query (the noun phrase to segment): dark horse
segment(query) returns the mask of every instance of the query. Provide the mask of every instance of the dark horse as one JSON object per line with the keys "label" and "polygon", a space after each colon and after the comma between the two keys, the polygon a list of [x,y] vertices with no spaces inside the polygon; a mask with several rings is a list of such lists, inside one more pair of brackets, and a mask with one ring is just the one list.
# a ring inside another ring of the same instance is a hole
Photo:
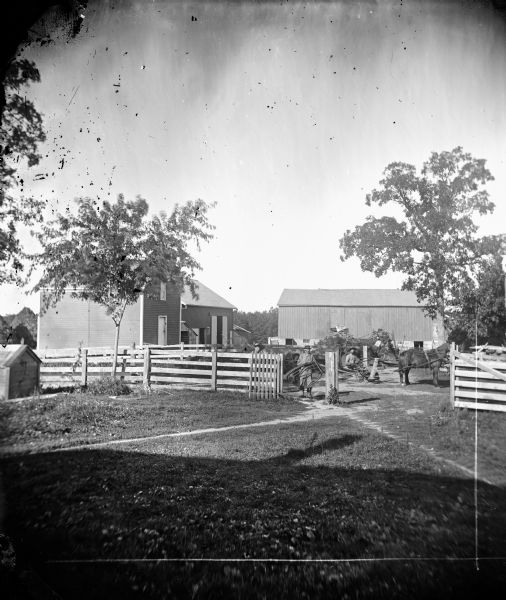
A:
{"label": "dark horse", "polygon": [[410,385],[408,374],[411,368],[429,367],[432,371],[433,383],[435,387],[439,387],[439,371],[442,364],[447,358],[450,349],[449,344],[445,343],[435,349],[425,350],[421,348],[411,348],[401,353],[398,360],[400,380],[401,385]]}

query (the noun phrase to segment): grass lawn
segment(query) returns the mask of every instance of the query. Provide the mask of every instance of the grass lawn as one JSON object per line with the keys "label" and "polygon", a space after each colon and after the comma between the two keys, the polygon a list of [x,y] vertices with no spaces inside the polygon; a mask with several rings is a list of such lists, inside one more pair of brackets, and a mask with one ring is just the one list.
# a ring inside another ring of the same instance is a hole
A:
{"label": "grass lawn", "polygon": [[413,443],[431,448],[441,456],[453,460],[470,469],[474,470],[475,446],[475,421],[477,421],[478,459],[478,469],[480,476],[506,487],[506,414],[502,413],[462,408],[451,409],[449,395],[449,387],[434,389],[432,385],[422,382],[405,388],[398,385],[358,386],[348,386],[349,393],[343,396],[346,406],[352,407],[354,413],[376,424],[389,432],[408,440]]}
{"label": "grass lawn", "polygon": [[[473,482],[434,462],[428,455],[336,416],[326,419],[179,438],[146,441],[110,449],[97,448],[59,453],[3,457],[1,462],[6,498],[6,529],[16,547],[21,567],[33,570],[63,598],[378,598],[432,598],[501,597],[506,583],[505,561],[481,560],[479,573],[471,561],[445,560],[474,556],[475,518]],[[482,557],[506,556],[506,490],[482,484],[478,486],[479,552]],[[223,562],[194,562],[191,558],[332,559],[397,558],[401,561],[331,562]],[[81,559],[114,558],[154,559],[150,562],[65,565],[48,563],[48,559]],[[180,563],[156,563],[159,558],[189,559]],[[15,577],[11,586],[21,585]]]}
{"label": "grass lawn", "polygon": [[154,393],[148,396],[121,396],[116,399],[84,393],[63,394],[53,397],[0,404],[0,452],[34,452],[83,444],[89,444],[114,439],[139,437],[213,427],[219,427],[287,417],[306,410],[301,404],[286,399],[270,400],[249,400],[247,394],[228,391],[204,391],[178,390],[169,392]]}

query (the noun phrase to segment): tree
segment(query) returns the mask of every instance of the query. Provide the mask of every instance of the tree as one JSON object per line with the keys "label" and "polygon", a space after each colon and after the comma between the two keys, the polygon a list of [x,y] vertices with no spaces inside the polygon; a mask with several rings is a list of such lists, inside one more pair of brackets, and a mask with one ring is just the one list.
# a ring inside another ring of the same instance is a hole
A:
{"label": "tree", "polygon": [[278,326],[278,308],[271,308],[267,311],[246,312],[238,311],[235,318],[236,324],[251,332],[251,341],[256,342],[267,343],[269,337],[273,337],[277,336]]}
{"label": "tree", "polygon": [[505,252],[506,246],[506,236],[490,236],[483,241],[490,246],[488,254],[492,256],[487,262],[486,267],[478,274],[475,285],[462,285],[459,296],[460,300],[459,307],[453,316],[453,328],[450,334],[451,341],[469,346],[476,343],[481,344],[486,342],[492,345],[500,345],[505,343],[506,323],[505,292],[505,277],[502,265],[502,256]]}
{"label": "tree", "polygon": [[392,204],[403,215],[398,219],[393,216],[367,217],[365,223],[347,231],[339,242],[342,252],[341,261],[358,256],[362,270],[372,272],[379,278],[389,270],[406,274],[402,289],[413,290],[428,316],[434,318],[439,315],[446,329],[450,326],[452,315],[458,305],[458,294],[464,283],[468,287],[490,258],[489,246],[476,236],[478,228],[474,221],[474,215],[484,215],[493,211],[494,206],[483,186],[493,178],[482,159],[476,159],[458,147],[450,152],[432,153],[418,176],[414,166],[399,162],[390,163],[386,168],[379,187],[366,196],[366,206]]}
{"label": "tree", "polygon": [[58,214],[56,219],[45,225],[37,236],[43,250],[40,254],[33,256],[34,264],[43,267],[43,274],[33,291],[48,289],[41,310],[47,310],[49,305],[55,305],[67,292],[73,297],[92,301],[105,307],[115,326],[114,355],[112,375],[115,375],[120,325],[126,306],[136,302],[141,293],[151,294],[150,285],[161,281],[173,283],[180,291],[187,285],[195,295],[194,271],[201,267],[188,251],[191,243],[200,251],[200,243],[212,239],[211,230],[215,228],[208,222],[207,213],[210,206],[199,200],[175,207],[170,216],[163,213],[148,220],[148,203],[138,195],[135,201],[125,201],[121,194],[115,204],[104,202],[101,208],[90,198],[76,200],[78,207],[76,216]]}
{"label": "tree", "polygon": [[40,75],[33,62],[23,59],[12,62],[5,75],[4,84],[6,91],[5,105],[2,115],[2,126],[0,134],[0,283],[22,283],[21,273],[23,269],[23,253],[17,231],[19,224],[29,225],[40,219],[43,203],[30,198],[16,197],[11,192],[18,187],[23,188],[23,180],[17,179],[16,170],[20,159],[26,159],[28,166],[31,167],[39,163],[38,145],[46,139],[42,126],[42,119],[32,103],[22,95],[21,88],[31,82],[40,82]]}

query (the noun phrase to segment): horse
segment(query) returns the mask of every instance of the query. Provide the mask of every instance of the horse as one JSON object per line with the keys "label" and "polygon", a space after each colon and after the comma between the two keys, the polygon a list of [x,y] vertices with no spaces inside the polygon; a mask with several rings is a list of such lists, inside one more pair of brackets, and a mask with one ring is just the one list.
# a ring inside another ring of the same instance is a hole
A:
{"label": "horse", "polygon": [[400,381],[401,385],[410,385],[408,374],[411,368],[424,367],[430,367],[432,374],[434,387],[439,387],[439,371],[442,364],[446,359],[449,353],[450,348],[449,344],[445,343],[435,349],[425,350],[421,348],[411,348],[402,352],[399,356],[398,361]]}

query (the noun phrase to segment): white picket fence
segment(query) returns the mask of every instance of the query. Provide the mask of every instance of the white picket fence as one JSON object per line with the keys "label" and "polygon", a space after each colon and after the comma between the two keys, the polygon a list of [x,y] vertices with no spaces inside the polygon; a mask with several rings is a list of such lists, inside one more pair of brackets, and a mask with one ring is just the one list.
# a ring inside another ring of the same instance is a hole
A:
{"label": "white picket fence", "polygon": [[[186,345],[169,347],[152,346],[135,349],[128,347],[119,347],[117,365],[117,376],[127,383],[144,385],[144,387],[170,385],[189,388],[226,389],[239,389],[248,390],[250,395],[257,398],[276,398],[282,391],[283,356],[279,354],[255,354],[223,351],[214,349],[210,350]],[[70,387],[86,386],[89,382],[111,373],[114,354],[111,348],[71,348],[69,349],[47,350],[36,351],[42,360],[40,371],[40,383],[42,388]]]}

